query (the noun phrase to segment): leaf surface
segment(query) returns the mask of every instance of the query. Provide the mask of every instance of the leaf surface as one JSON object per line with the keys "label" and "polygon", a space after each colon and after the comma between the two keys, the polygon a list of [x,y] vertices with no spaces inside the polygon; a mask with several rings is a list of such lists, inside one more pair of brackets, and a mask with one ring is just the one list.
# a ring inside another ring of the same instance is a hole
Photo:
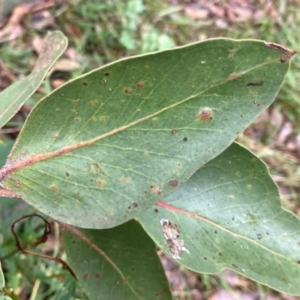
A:
{"label": "leaf surface", "polygon": [[54,31],[56,32],[48,33],[45,39],[41,53],[31,74],[26,77],[22,79],[17,81],[0,93],[0,128],[4,126],[17,112],[20,108],[25,102],[38,88],[50,69],[57,60],[62,54],[65,50],[67,46],[67,40],[65,36],[59,31]]}
{"label": "leaf surface", "polygon": [[0,300],[12,300],[11,298],[5,295],[3,295],[3,291],[5,286],[5,280],[4,275],[2,271],[1,262],[0,264]]}
{"label": "leaf surface", "polygon": [[247,150],[237,144],[232,144],[227,150],[200,169],[180,188],[166,198],[144,212],[138,217],[144,228],[153,239],[166,253],[170,255],[169,246],[164,237],[160,223],[163,218],[177,225],[180,231],[178,239],[183,241],[185,248],[190,252],[182,251],[179,263],[199,273],[215,273],[227,268],[285,293],[300,295],[300,223],[297,217],[282,209],[277,188],[270,176],[264,163]]}
{"label": "leaf surface", "polygon": [[239,133],[273,101],[289,67],[289,59],[283,60],[290,52],[271,48],[261,41],[247,40],[213,39],[176,49],[124,59],[96,70],[68,83],[45,98],[33,109],[5,166],[0,172],[3,185],[52,218],[80,227],[91,228],[101,228],[112,227],[131,219],[160,199],[165,197],[183,183],[200,167],[227,148]]}
{"label": "leaf surface", "polygon": [[75,272],[80,282],[90,299],[171,299],[168,283],[162,266],[156,253],[155,246],[153,242],[142,228],[138,222],[132,220],[115,228],[102,230],[96,230],[78,229],[77,235],[67,231],[63,231],[63,238],[68,261]]}

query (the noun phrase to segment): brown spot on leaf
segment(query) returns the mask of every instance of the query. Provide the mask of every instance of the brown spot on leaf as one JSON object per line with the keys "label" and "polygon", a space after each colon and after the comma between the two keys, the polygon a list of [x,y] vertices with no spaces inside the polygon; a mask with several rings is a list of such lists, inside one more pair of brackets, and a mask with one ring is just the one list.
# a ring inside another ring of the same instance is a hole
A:
{"label": "brown spot on leaf", "polygon": [[110,74],[111,73],[108,72],[104,73],[104,76],[110,76]]}
{"label": "brown spot on leaf", "polygon": [[103,186],[107,183],[103,180],[98,179],[96,182],[98,186]]}
{"label": "brown spot on leaf", "polygon": [[185,142],[189,139],[186,137],[184,137],[183,140]]}
{"label": "brown spot on leaf", "polygon": [[51,191],[56,192],[58,191],[58,187],[55,185],[51,185],[50,187]]}
{"label": "brown spot on leaf", "polygon": [[137,83],[136,86],[138,88],[142,88],[144,86],[144,82],[141,81]]}
{"label": "brown spot on leaf", "polygon": [[157,194],[157,195],[161,195],[161,191],[158,185],[154,184],[150,186],[151,192]]}
{"label": "brown spot on leaf", "polygon": [[158,209],[155,208],[154,211],[156,213],[158,213]]}
{"label": "brown spot on leaf", "polygon": [[238,269],[238,266],[236,264],[232,264],[232,267],[236,269]]}
{"label": "brown spot on leaf", "polygon": [[68,178],[70,175],[71,174],[67,171],[66,170],[65,174]]}
{"label": "brown spot on leaf", "polygon": [[172,134],[176,134],[177,131],[174,129],[171,131]]}
{"label": "brown spot on leaf", "polygon": [[129,211],[131,208],[135,208],[139,206],[138,205],[136,202],[134,202],[129,206],[128,207]]}
{"label": "brown spot on leaf", "polygon": [[100,274],[98,273],[96,273],[95,276],[96,279],[100,278]]}
{"label": "brown spot on leaf", "polygon": [[85,86],[89,84],[85,81],[81,83],[83,84],[81,85],[84,85]]}
{"label": "brown spot on leaf", "polygon": [[169,181],[169,186],[173,187],[177,187],[178,185],[178,181],[174,180],[170,180],[172,181]]}
{"label": "brown spot on leaf", "polygon": [[131,94],[132,93],[132,89],[127,87],[125,89],[124,87],[124,92],[127,94]]}
{"label": "brown spot on leaf", "polygon": [[83,275],[83,279],[87,279],[88,278],[88,274],[86,273]]}
{"label": "brown spot on leaf", "polygon": [[287,62],[289,59],[290,58],[286,55],[282,55],[280,59],[280,62],[283,63]]}

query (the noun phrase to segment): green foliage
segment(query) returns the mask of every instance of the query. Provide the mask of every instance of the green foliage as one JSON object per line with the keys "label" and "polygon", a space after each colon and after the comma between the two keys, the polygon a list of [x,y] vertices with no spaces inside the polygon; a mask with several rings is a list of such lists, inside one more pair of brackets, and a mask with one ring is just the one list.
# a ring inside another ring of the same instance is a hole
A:
{"label": "green foliage", "polygon": [[5,285],[5,281],[1,266],[1,263],[0,266],[0,300],[12,300],[9,296],[5,295],[5,290],[4,292]]}
{"label": "green foliage", "polygon": [[33,69],[32,73],[23,79],[18,81],[11,85],[1,93],[0,110],[0,127],[2,127],[16,114],[19,109],[24,103],[35,91],[40,85],[42,81],[59,56],[63,53],[67,46],[67,42],[66,38],[61,34],[63,33],[57,31],[47,36],[44,43],[44,47],[34,69]]}
{"label": "green foliage", "polygon": [[[269,286],[287,293],[300,295],[300,291],[295,279],[299,278],[300,266],[297,254],[300,224],[298,219],[281,208],[277,188],[261,161],[250,152],[233,142],[237,135],[271,104],[282,84],[294,52],[281,46],[254,40],[214,39],[184,47],[121,60],[98,69],[69,82],[40,101],[30,114],[0,175],[3,187],[2,194],[20,198],[45,214],[61,222],[65,247],[70,263],[90,299],[96,299],[99,285],[104,298],[150,299],[154,295],[161,299],[170,299],[164,272],[155,254],[153,241],[177,262],[198,272],[213,273],[228,268]],[[135,24],[131,24],[122,42],[130,48],[131,31]],[[15,98],[5,94],[7,106]],[[134,13],[138,14],[143,9],[141,5]],[[131,14],[127,18],[134,22]],[[19,90],[19,85],[11,88]],[[30,94],[21,100],[26,101]],[[71,225],[86,229],[77,229]]]}
{"label": "green foliage", "polygon": [[171,299],[169,288],[162,266],[156,254],[155,247],[153,242],[137,222],[133,220],[111,229],[101,230],[73,229],[80,232],[63,231],[63,238],[68,259],[82,285],[91,299],[98,299],[100,293],[108,299]]}

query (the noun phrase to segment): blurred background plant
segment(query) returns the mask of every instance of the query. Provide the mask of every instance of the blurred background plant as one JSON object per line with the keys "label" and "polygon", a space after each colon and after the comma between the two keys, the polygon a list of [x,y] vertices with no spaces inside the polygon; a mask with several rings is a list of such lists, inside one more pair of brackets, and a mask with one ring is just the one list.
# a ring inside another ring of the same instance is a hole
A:
{"label": "blurred background plant", "polygon": [[[236,0],[222,1],[192,0],[188,1],[170,0],[108,0],[104,1],[84,0],[51,0],[45,1],[25,0],[1,0],[0,5],[0,90],[4,89],[12,83],[30,73],[40,52],[43,38],[48,30],[60,30],[69,38],[69,46],[63,57],[58,61],[43,84],[6,126],[0,130],[0,159],[3,163],[28,114],[34,105],[44,96],[67,81],[84,73],[120,58],[147,52],[167,49],[193,42],[215,37],[225,37],[237,39],[258,39],[281,44],[297,51],[300,40],[299,0]],[[300,106],[300,60],[297,55],[292,61],[292,65],[275,103],[238,137],[237,141],[248,147],[268,164],[271,174],[279,187],[284,206],[299,216],[300,212]],[[17,251],[9,228],[13,221],[22,215],[33,212],[32,208],[17,200],[1,199],[0,208],[1,227],[0,242],[0,256],[8,287],[12,289],[15,299],[87,299],[72,277],[57,264],[21,254]],[[284,295],[246,279],[230,270],[217,275],[199,275],[179,267],[159,252],[172,288],[174,299],[300,299],[296,297]],[[35,219],[19,223],[18,230],[24,244],[30,246],[43,229],[39,221]],[[41,252],[64,256],[59,240],[58,230],[54,224],[53,236],[44,247],[39,246]]]}

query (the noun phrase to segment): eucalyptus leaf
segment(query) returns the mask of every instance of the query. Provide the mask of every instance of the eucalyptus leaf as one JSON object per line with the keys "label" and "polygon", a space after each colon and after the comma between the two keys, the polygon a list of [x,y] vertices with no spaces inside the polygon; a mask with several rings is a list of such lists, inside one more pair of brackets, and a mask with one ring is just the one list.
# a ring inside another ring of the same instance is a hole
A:
{"label": "eucalyptus leaf", "polygon": [[75,272],[79,281],[85,290],[90,299],[171,299],[168,283],[162,266],[156,253],[155,246],[153,242],[138,223],[133,220],[112,229],[99,230],[75,229],[78,233],[71,232],[67,230],[63,231],[63,238],[68,259],[68,261]]}
{"label": "eucalyptus leaf", "polygon": [[0,128],[4,126],[17,112],[20,108],[25,102],[38,88],[50,69],[57,60],[62,54],[65,50],[67,46],[67,39],[62,33],[58,31],[53,31],[55,32],[48,33],[45,39],[41,53],[31,74],[24,78],[14,83],[0,93]]}
{"label": "eucalyptus leaf", "polygon": [[234,40],[219,38],[170,50],[127,58],[98,69],[69,82],[46,97],[32,110],[7,162],[0,172],[0,177],[3,186],[52,218],[80,227],[101,229],[115,226],[133,218],[156,202],[164,198],[185,182],[198,169],[226,149],[241,131],[247,127],[275,98],[290,64],[290,59],[295,52],[281,46],[254,40]]}
{"label": "eucalyptus leaf", "polygon": [[[249,151],[237,144],[232,144],[228,149],[200,169],[180,188],[166,198],[144,212],[139,216],[139,220],[144,228],[157,244],[168,254],[174,257],[172,247],[176,246],[181,247],[178,262],[188,268],[200,273],[216,273],[226,268],[232,270],[261,283],[288,294],[300,295],[300,220],[292,214],[282,209],[277,187],[271,178],[264,163]],[[179,233],[174,242],[166,240],[162,231],[162,221],[168,220],[174,226],[178,228]]]}
{"label": "eucalyptus leaf", "polygon": [[10,297],[3,294],[4,289],[5,285],[5,279],[2,271],[1,262],[0,264],[0,300],[13,300]]}

